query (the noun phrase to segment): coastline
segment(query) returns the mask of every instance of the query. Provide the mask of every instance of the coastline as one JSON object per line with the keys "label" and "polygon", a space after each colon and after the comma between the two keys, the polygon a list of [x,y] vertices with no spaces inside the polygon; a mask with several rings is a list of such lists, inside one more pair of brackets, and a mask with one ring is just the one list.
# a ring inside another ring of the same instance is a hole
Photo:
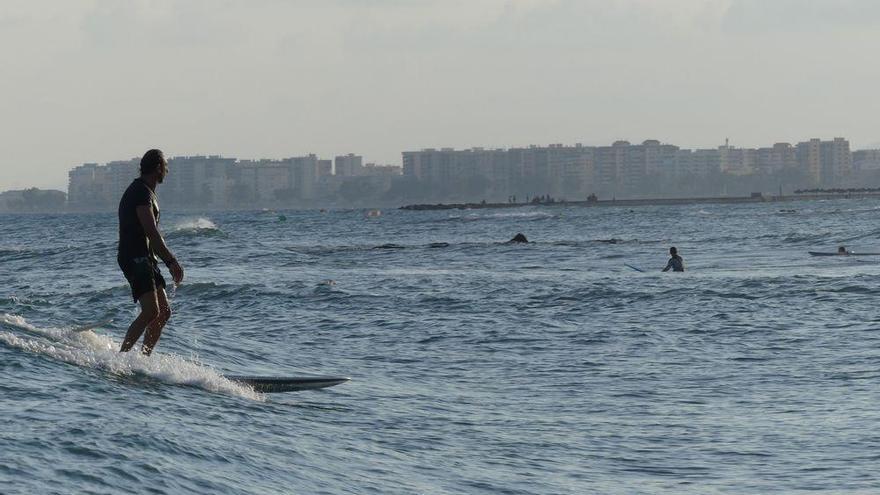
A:
{"label": "coastline", "polygon": [[[278,204],[274,205],[248,206],[243,205],[226,207],[209,206],[201,207],[193,205],[183,206],[167,205],[168,211],[191,213],[227,211],[249,211],[316,210],[320,209],[333,210],[350,210],[393,209],[415,211],[461,209],[499,209],[532,206],[624,207],[701,204],[740,204],[774,202],[790,202],[847,199],[873,199],[880,198],[880,191],[876,192],[822,193],[784,195],[732,196],[710,197],[618,199],[587,201],[563,201],[516,203],[489,203],[479,202],[457,203],[411,204],[402,206],[386,203],[380,203],[369,206],[363,204],[347,206],[337,204],[287,205]],[[114,212],[115,208],[94,206],[88,207],[18,210],[0,209],[0,215],[78,214],[103,213]]]}
{"label": "coastline", "polygon": [[867,193],[805,194],[801,194],[777,196],[770,196],[758,195],[754,196],[722,197],[668,198],[618,199],[587,201],[563,201],[516,203],[459,203],[415,204],[402,206],[398,209],[412,211],[458,209],[510,208],[532,206],[570,206],[593,207],[615,207],[677,205],[700,204],[732,204],[753,203],[810,201],[834,199],[853,199],[880,198],[880,192],[872,193]]}

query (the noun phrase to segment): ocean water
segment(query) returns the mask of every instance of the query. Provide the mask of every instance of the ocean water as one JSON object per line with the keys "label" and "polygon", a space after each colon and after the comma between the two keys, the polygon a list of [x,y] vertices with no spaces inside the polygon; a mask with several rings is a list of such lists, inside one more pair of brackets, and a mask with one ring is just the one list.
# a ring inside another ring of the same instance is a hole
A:
{"label": "ocean water", "polygon": [[[174,314],[152,358],[115,352],[136,310],[115,260],[115,214],[2,215],[0,223],[0,494],[117,493],[391,494],[880,493],[880,332],[880,257],[809,257],[808,250],[834,251],[840,243],[856,251],[880,251],[878,200],[613,208],[524,207],[519,209],[421,212],[386,210],[371,218],[365,210],[203,213],[163,212],[161,229],[188,273],[184,284],[170,293]],[[262,395],[224,379],[222,373],[284,375],[309,373],[351,376],[351,382],[320,391]],[[677,245],[689,270],[684,274],[661,273],[669,245]],[[109,326],[78,334],[69,329],[110,315],[115,320]],[[533,241],[523,246],[502,243],[519,231]]]}

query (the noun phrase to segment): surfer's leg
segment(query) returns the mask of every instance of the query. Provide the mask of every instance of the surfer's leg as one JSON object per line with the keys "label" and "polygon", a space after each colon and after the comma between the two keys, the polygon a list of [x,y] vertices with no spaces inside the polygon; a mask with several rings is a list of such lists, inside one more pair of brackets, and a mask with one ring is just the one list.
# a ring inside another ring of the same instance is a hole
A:
{"label": "surfer's leg", "polygon": [[157,291],[150,291],[140,296],[139,300],[141,307],[140,313],[129,327],[120,349],[120,352],[128,352],[140,338],[147,326],[160,315],[160,309],[157,297]]}
{"label": "surfer's leg", "polygon": [[161,335],[163,328],[171,316],[170,306],[168,302],[165,290],[160,288],[156,292],[158,303],[158,315],[151,321],[147,327],[142,350],[145,355],[150,355]]}

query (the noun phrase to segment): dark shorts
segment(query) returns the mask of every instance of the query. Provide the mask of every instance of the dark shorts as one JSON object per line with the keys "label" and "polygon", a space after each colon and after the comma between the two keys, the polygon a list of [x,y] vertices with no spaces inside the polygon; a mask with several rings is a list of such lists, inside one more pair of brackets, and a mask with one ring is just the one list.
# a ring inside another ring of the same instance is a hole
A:
{"label": "dark shorts", "polygon": [[167,287],[165,281],[158,268],[157,264],[147,257],[132,259],[126,260],[118,259],[118,263],[124,274],[131,288],[132,296],[135,302],[138,302],[140,297],[149,292]]}

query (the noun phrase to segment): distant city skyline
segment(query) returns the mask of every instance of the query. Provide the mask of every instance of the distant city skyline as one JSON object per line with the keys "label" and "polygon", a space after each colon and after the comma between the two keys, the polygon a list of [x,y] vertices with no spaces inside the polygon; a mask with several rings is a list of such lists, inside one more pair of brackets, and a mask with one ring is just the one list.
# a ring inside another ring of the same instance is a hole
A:
{"label": "distant city skyline", "polygon": [[[363,155],[355,152],[347,152],[343,155],[336,154],[322,155],[339,157],[347,155],[356,156],[365,164],[403,167],[403,161],[400,154],[415,151],[441,149],[452,149],[458,151],[464,151],[474,149],[486,150],[526,148],[530,147],[571,146],[577,144],[590,147],[599,147],[608,145],[609,143],[592,144],[585,140],[574,143],[539,143],[519,144],[511,146],[476,146],[466,147],[444,146],[430,146],[417,149],[413,148],[407,151],[397,151],[397,159],[384,163],[368,159]],[[42,189],[52,189],[66,191],[69,179],[68,174],[70,170],[85,163],[99,164],[133,160],[139,160],[138,155],[127,159],[115,157],[105,161],[87,160],[77,165],[71,165],[61,172],[62,180],[53,177],[26,183],[22,181],[14,187],[0,187],[0,191],[25,189],[34,187]],[[284,160],[296,156],[310,155],[315,153],[293,154],[282,157],[242,157],[218,153],[204,153],[173,155],[166,152],[166,156],[182,158],[194,156],[213,156],[224,157],[235,156],[235,160],[256,162],[268,160]],[[758,149],[773,143],[792,143],[798,141],[774,140],[762,143],[757,146],[747,146],[727,140],[727,144],[732,148]],[[851,151],[864,151],[880,149],[880,143],[870,147],[855,147],[848,138]],[[703,149],[717,149],[725,144],[721,143],[703,147],[692,147],[677,145],[682,149],[698,150]],[[621,138],[613,141],[622,141],[638,143],[643,141]],[[668,143],[667,141],[657,140],[662,143]],[[652,137],[646,140],[654,140]]]}
{"label": "distant city skyline", "polygon": [[[779,195],[806,189],[853,189],[880,185],[880,150],[852,150],[846,137],[812,138],[793,143],[776,141],[760,148],[741,148],[727,142],[714,148],[688,149],[654,139],[636,143],[620,140],[600,146],[555,144],[500,148],[432,148],[402,152],[402,166],[365,163],[362,156],[351,153],[328,159],[312,154],[281,159],[244,160],[216,155],[168,157],[170,173],[160,191],[163,203],[174,208],[233,208],[342,207],[457,202],[522,203],[538,197],[540,201],[600,199],[645,199]],[[69,170],[65,206],[69,210],[111,210],[126,187],[137,174],[139,158],[102,163],[87,163]],[[59,196],[33,195],[26,197],[20,193],[0,195],[0,208],[12,209],[58,201]]]}
{"label": "distant city skyline", "polygon": [[[539,201],[577,201],[603,199],[661,199],[792,194],[799,190],[855,190],[880,186],[880,149],[852,150],[846,137],[811,138],[792,143],[776,141],[758,148],[744,148],[725,143],[714,148],[690,149],[652,139],[636,142],[621,140],[599,146],[561,143],[500,148],[430,148],[402,152],[402,166],[366,163],[361,155],[350,153],[329,159],[310,154],[291,158],[250,160],[218,155],[168,156],[170,173],[159,191],[163,204],[172,208],[194,209],[387,206],[418,203],[523,203],[535,199]],[[137,174],[139,157],[102,163],[86,163],[70,169],[66,191],[15,190],[0,193],[0,211],[25,211],[31,209],[105,210],[114,208],[121,193]]]}
{"label": "distant city skyline", "polygon": [[576,0],[473,0],[280,2],[231,0],[219,8],[211,1],[133,1],[71,0],[52,2],[9,1],[0,12],[0,60],[5,65],[0,87],[0,133],[3,137],[0,191],[31,186],[63,188],[67,170],[83,162],[109,162],[159,146],[172,156],[212,154],[250,158],[357,153],[374,162],[400,164],[400,151],[427,148],[500,148],[561,142],[600,145],[622,139],[657,139],[692,148],[713,148],[727,138],[738,147],[758,147],[777,140],[794,142],[806,136],[847,136],[856,150],[880,145],[875,120],[880,104],[875,95],[880,68],[863,54],[880,41],[880,3],[867,0]]}

